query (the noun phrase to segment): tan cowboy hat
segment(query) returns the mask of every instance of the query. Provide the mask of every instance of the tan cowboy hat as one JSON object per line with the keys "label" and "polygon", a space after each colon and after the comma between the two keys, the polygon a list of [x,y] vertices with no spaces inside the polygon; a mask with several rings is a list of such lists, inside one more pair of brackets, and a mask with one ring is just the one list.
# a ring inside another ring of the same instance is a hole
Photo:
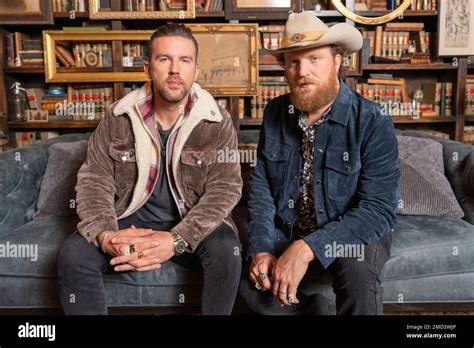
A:
{"label": "tan cowboy hat", "polygon": [[277,49],[269,50],[273,55],[279,56],[286,52],[310,48],[314,48],[332,44],[337,45],[344,49],[347,53],[351,53],[361,50],[363,43],[363,39],[359,30],[349,24],[343,23],[339,23],[329,27],[310,11],[292,14],[286,23],[284,36],[281,42],[281,46]]}

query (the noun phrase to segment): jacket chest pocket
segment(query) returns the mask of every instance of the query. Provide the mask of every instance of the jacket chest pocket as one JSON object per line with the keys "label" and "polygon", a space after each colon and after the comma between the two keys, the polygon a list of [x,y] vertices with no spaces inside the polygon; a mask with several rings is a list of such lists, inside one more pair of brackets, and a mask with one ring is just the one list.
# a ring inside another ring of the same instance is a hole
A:
{"label": "jacket chest pocket", "polygon": [[348,200],[356,193],[357,189],[359,174],[361,166],[360,155],[358,152],[353,152],[336,149],[328,149],[326,152],[325,167],[325,178],[328,195],[330,199],[335,201],[349,203]]}
{"label": "jacket chest pocket", "polygon": [[287,178],[289,167],[290,147],[277,141],[269,140],[267,139],[264,145],[262,153],[266,160],[267,173],[269,178],[271,187],[276,187],[280,188],[285,186],[287,182]]}
{"label": "jacket chest pocket", "polygon": [[110,157],[114,160],[114,168],[116,187],[134,187],[137,176],[137,164],[136,155],[133,143],[113,142],[109,146],[109,153]]}
{"label": "jacket chest pocket", "polygon": [[211,149],[207,150],[183,150],[181,154],[181,162],[183,169],[183,176],[185,189],[189,193],[193,193],[199,196],[203,194],[204,190],[204,185],[207,179],[209,167],[216,162],[217,154],[216,149]]}

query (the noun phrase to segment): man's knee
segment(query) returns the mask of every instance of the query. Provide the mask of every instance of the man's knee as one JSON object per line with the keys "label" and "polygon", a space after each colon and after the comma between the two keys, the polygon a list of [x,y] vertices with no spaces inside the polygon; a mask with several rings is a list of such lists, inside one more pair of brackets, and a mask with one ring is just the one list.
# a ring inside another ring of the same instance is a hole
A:
{"label": "man's knee", "polygon": [[58,277],[61,278],[78,275],[85,271],[100,271],[100,269],[102,264],[100,255],[98,255],[101,251],[89,243],[78,233],[74,233],[66,238],[61,244],[58,251],[57,265]]}
{"label": "man's knee", "polygon": [[231,227],[225,223],[222,223],[219,227],[203,240],[197,251],[199,255],[207,259],[225,262],[230,267],[238,267],[238,271],[240,274],[241,266],[240,243],[235,233]]}

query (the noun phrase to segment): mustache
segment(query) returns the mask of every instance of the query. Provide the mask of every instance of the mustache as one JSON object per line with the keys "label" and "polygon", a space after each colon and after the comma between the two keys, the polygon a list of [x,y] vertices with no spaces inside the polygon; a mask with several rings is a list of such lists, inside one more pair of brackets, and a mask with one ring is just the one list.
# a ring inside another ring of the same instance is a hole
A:
{"label": "mustache", "polygon": [[297,83],[297,86],[300,86],[304,84],[315,84],[319,82],[321,80],[311,77],[302,77],[304,78],[300,78]]}
{"label": "mustache", "polygon": [[184,84],[184,81],[178,76],[171,76],[165,79],[167,80],[165,81],[170,82],[178,82],[182,84]]}

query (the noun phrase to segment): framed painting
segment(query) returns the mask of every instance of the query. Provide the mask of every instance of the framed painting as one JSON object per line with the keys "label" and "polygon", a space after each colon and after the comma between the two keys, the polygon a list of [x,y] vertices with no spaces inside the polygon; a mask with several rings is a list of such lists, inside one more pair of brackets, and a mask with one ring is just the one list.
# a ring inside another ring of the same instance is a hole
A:
{"label": "framed painting", "polygon": [[257,39],[258,31],[258,26],[255,24],[192,24],[187,25],[192,31],[199,45],[199,52],[198,63],[200,67],[200,71],[197,82],[204,88],[215,96],[249,96],[257,94],[258,76],[258,43]]}
{"label": "framed painting", "polygon": [[25,25],[32,24],[30,25],[39,24],[53,24],[54,20],[53,18],[52,3],[51,1],[41,0],[2,0],[0,3],[0,24],[21,24]]}
{"label": "framed painting", "polygon": [[468,56],[474,54],[474,0],[444,0],[439,2],[439,13],[438,28],[439,32],[438,39],[438,56]]}
{"label": "framed painting", "polygon": [[301,0],[226,0],[225,5],[226,20],[252,20],[269,19],[273,20],[282,19],[288,19],[289,14],[301,11]]}
{"label": "framed painting", "polygon": [[102,20],[107,19],[168,19],[175,18],[180,19],[195,18],[195,0],[123,0],[120,2],[117,0],[89,0],[89,17],[92,19],[98,19]]}

